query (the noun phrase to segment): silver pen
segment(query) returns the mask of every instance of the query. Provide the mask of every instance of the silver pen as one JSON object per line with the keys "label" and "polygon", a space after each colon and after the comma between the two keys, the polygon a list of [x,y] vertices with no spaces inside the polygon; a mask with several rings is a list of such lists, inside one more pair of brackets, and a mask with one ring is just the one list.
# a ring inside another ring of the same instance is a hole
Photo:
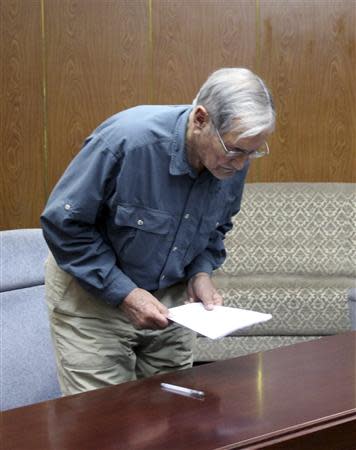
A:
{"label": "silver pen", "polygon": [[160,385],[162,389],[176,394],[195,398],[199,399],[203,399],[205,397],[205,393],[202,391],[188,388],[170,384],[166,383],[161,383]]}

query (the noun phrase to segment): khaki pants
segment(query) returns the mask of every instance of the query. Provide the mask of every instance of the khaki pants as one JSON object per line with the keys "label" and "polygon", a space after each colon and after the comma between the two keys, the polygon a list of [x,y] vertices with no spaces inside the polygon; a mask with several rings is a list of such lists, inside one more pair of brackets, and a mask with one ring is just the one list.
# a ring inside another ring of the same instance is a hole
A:
{"label": "khaki pants", "polygon": [[[81,287],[73,277],[59,268],[51,254],[46,263],[46,298],[49,311],[52,337],[55,345],[58,376],[63,396],[99,388],[162,373],[192,367],[192,354],[196,335],[189,330],[172,323],[164,330],[137,330],[129,321],[119,308],[107,304],[101,300],[94,297]],[[186,297],[184,284],[178,284],[169,288],[156,291],[153,295],[168,307],[182,305]]]}

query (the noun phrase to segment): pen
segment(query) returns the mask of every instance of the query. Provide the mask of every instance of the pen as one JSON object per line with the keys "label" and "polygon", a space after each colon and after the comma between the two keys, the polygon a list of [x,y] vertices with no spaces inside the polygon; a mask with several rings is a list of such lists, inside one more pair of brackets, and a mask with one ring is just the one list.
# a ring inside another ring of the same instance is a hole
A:
{"label": "pen", "polygon": [[205,393],[202,391],[179,386],[166,383],[161,383],[161,385],[160,385],[162,389],[173,393],[181,395],[195,398],[199,399],[203,399],[205,397]]}

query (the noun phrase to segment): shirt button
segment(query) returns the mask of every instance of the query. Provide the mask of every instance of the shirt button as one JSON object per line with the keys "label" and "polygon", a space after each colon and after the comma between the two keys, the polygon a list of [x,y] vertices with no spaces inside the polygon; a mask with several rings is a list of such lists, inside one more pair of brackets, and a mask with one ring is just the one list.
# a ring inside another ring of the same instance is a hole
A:
{"label": "shirt button", "polygon": [[144,223],[144,221],[140,219],[138,220],[137,221],[138,226],[139,225],[143,225]]}
{"label": "shirt button", "polygon": [[172,250],[173,252],[177,251],[178,247],[176,246],[175,247],[174,246]]}
{"label": "shirt button", "polygon": [[217,227],[221,224],[219,222],[216,222],[216,227]]}
{"label": "shirt button", "polygon": [[161,280],[164,280],[165,279],[165,275],[162,275],[161,278]]}
{"label": "shirt button", "polygon": [[64,210],[70,210],[71,209],[71,205],[69,204],[65,204],[64,208],[66,209]]}
{"label": "shirt button", "polygon": [[190,215],[189,213],[188,213],[184,215],[184,219],[189,219]]}

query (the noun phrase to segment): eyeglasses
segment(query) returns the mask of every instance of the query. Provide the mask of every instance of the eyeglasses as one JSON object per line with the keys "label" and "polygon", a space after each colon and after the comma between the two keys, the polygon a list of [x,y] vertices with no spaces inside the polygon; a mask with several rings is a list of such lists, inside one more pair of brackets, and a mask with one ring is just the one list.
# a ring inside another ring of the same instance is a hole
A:
{"label": "eyeglasses", "polygon": [[267,142],[264,142],[261,147],[255,150],[249,151],[238,148],[233,149],[233,150],[226,147],[218,130],[214,125],[217,135],[222,146],[224,151],[228,157],[247,157],[250,159],[254,159],[262,157],[268,155],[270,152]]}

